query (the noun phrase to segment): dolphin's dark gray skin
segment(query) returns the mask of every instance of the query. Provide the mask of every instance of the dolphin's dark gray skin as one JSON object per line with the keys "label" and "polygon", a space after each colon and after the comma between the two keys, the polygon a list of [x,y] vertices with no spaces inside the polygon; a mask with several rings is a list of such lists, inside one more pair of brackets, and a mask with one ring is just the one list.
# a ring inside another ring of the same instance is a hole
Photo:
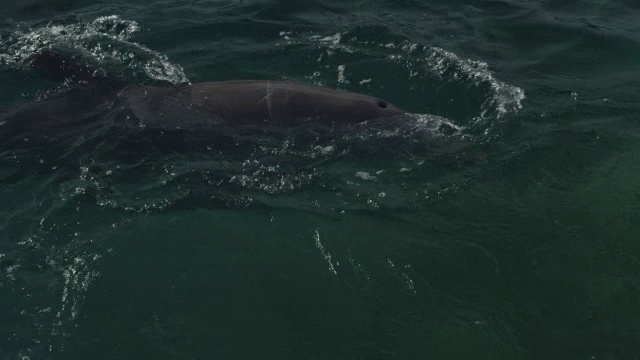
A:
{"label": "dolphin's dark gray skin", "polygon": [[192,132],[240,126],[295,126],[307,123],[316,123],[330,127],[359,123],[369,120],[398,119],[412,120],[404,111],[381,99],[357,93],[335,90],[313,85],[276,81],[224,81],[200,83],[184,87],[137,86],[127,86],[116,92],[104,92],[90,86],[75,88],[39,101],[23,105],[0,116],[0,142],[5,143],[10,142],[60,140],[62,136],[68,136],[96,129],[119,128],[156,130],[180,130]]}
{"label": "dolphin's dark gray skin", "polygon": [[136,119],[144,124],[162,128],[175,127],[205,126],[209,124],[230,126],[239,125],[298,125],[307,122],[320,122],[326,125],[352,124],[369,120],[408,116],[405,112],[383,100],[362,94],[335,90],[314,85],[277,81],[246,81],[205,82],[182,88],[152,87],[127,87],[118,94],[115,102],[116,106],[131,109]]}

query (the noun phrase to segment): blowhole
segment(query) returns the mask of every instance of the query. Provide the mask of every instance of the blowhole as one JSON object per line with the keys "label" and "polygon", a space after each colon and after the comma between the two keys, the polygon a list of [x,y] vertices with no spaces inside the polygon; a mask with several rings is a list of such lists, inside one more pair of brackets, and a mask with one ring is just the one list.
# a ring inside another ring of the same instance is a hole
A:
{"label": "blowhole", "polygon": [[388,104],[384,101],[380,100],[379,99],[377,103],[378,107],[383,108],[387,108]]}

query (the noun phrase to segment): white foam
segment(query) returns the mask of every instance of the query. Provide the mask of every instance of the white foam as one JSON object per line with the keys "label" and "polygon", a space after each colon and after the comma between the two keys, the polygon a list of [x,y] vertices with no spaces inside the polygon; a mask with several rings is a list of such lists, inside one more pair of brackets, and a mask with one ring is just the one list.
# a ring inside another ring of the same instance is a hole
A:
{"label": "white foam", "polygon": [[495,78],[487,63],[482,61],[466,60],[462,59],[452,52],[434,46],[426,59],[431,70],[442,76],[446,74],[456,80],[463,82],[470,80],[476,85],[486,84],[490,87],[492,94],[481,106],[480,113],[475,120],[480,120],[492,116],[500,118],[509,113],[514,113],[519,111],[522,107],[522,100],[525,99],[525,92],[520,88],[506,83]]}
{"label": "white foam", "polygon": [[416,129],[431,130],[436,134],[442,134],[444,129],[448,129],[454,132],[460,132],[462,129],[462,127],[454,123],[449,119],[437,115],[427,114],[420,114],[416,113],[414,114],[408,114],[416,119],[415,125]]}
{"label": "white foam", "polygon": [[338,75],[337,80],[337,82],[341,84],[348,84],[349,82],[350,81],[346,80],[344,73],[346,68],[345,65],[338,65],[337,70]]}
{"label": "white foam", "polygon": [[328,266],[328,270],[335,275],[337,275],[337,272],[333,263],[331,254],[325,250],[323,245],[321,242],[320,234],[319,229],[315,229],[314,238],[316,246],[320,252],[320,253],[327,264]]}
{"label": "white foam", "polygon": [[123,19],[116,15],[98,17],[91,23],[57,24],[50,24],[25,31],[20,30],[16,31],[0,41],[0,65],[18,68],[29,66],[29,58],[43,50],[54,48],[68,50],[75,54],[88,57],[94,60],[99,64],[116,63],[125,64],[130,71],[142,70],[149,77],[156,80],[166,81],[176,84],[189,82],[180,66],[172,64],[168,61],[167,57],[129,39],[134,34],[140,32],[140,27],[137,22]]}
{"label": "white foam", "polygon": [[[335,50],[339,50],[343,52],[350,53],[355,53],[355,50],[351,47],[342,43],[343,33],[339,32],[333,35],[324,36],[318,35],[310,35],[307,39],[299,40],[295,40],[291,43],[309,42],[317,44],[321,47],[325,49],[325,53],[329,56],[335,54]],[[317,60],[321,61],[321,57]],[[290,33],[287,35],[291,35]]]}
{"label": "white foam", "polygon": [[367,172],[363,171],[359,171],[355,173],[355,176],[363,180],[372,181],[376,180],[376,176],[374,176]]}
{"label": "white foam", "polygon": [[[525,98],[525,93],[523,89],[500,80],[495,77],[487,62],[461,58],[453,52],[437,47],[430,47],[409,41],[375,43],[375,42],[359,40],[354,37],[348,37],[348,32],[341,32],[331,35],[319,35],[297,34],[289,32],[281,32],[280,36],[287,40],[287,45],[298,44],[316,44],[321,52],[318,56],[318,62],[323,62],[337,52],[350,53],[367,53],[371,45],[384,49],[386,59],[401,64],[407,71],[407,78],[417,82],[425,70],[443,77],[445,81],[458,82],[469,91],[474,91],[474,88],[485,87],[489,89],[486,99],[477,110],[477,114],[474,118],[475,121],[492,118],[499,119],[510,113],[517,113],[522,107],[522,102]],[[338,83],[348,83],[344,78],[344,72],[339,68]],[[376,80],[367,79],[365,84]],[[349,64],[340,64],[341,68]]]}

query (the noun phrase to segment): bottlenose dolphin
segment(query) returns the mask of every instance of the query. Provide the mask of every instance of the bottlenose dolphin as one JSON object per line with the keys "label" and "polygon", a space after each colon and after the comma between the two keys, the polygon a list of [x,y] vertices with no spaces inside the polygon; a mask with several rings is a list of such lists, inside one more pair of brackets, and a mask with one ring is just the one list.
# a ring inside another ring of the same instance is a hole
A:
{"label": "bottlenose dolphin", "polygon": [[180,126],[195,125],[204,122],[228,125],[276,124],[281,125],[297,125],[307,122],[321,122],[327,125],[352,124],[375,119],[406,116],[406,112],[384,100],[362,94],[338,90],[307,84],[278,81],[245,80],[197,83],[183,88],[167,87],[128,87],[118,94],[115,103],[131,109],[136,118],[141,121]]}
{"label": "bottlenose dolphin", "polygon": [[291,82],[255,80],[208,82],[176,86],[151,86],[129,85],[74,59],[49,51],[37,55],[32,61],[33,67],[46,70],[53,79],[73,78],[78,85],[46,99],[27,104],[0,115],[0,141],[7,142],[35,138],[42,140],[58,138],[61,128],[66,134],[83,132],[89,128],[104,127],[135,127],[168,130],[202,130],[223,126],[227,127],[260,125],[294,126],[309,123],[319,123],[328,127],[359,123],[369,120],[394,118],[411,120],[411,116],[399,108],[382,99],[358,93],[336,90],[315,85]]}

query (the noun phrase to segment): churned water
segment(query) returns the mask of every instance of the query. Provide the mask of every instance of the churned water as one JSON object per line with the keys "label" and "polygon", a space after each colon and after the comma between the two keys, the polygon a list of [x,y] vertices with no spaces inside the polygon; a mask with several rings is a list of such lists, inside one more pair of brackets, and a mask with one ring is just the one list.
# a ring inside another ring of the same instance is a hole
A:
{"label": "churned water", "polygon": [[46,49],[62,50],[134,84],[185,84],[230,79],[291,80],[379,96],[415,114],[412,124],[367,123],[326,133],[312,125],[286,129],[263,127],[226,133],[205,143],[161,147],[143,141],[134,148],[89,132],[62,148],[2,147],[0,154],[0,359],[640,359],[640,2],[627,0],[515,1],[279,1],[269,0],[203,1],[4,0],[0,6],[0,111],[5,113],[18,106],[33,106],[52,94],[76,86],[72,81],[56,82],[28,66],[31,56]]}

